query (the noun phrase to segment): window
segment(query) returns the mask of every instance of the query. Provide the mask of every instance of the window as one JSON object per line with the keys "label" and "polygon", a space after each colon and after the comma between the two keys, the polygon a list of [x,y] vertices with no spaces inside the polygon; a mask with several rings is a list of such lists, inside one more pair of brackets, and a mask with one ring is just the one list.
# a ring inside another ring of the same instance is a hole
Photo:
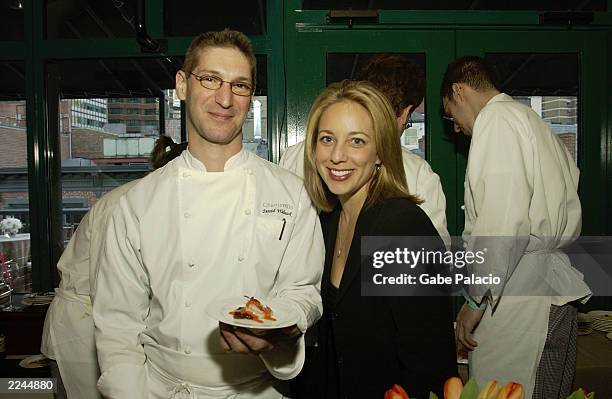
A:
{"label": "window", "polygon": [[[493,64],[500,78],[503,91],[529,106],[548,123],[552,131],[565,145],[576,163],[578,163],[579,131],[578,117],[579,113],[578,105],[579,71],[577,54],[523,54],[489,53],[485,58]],[[555,69],[559,73],[549,73]]]}
{"label": "window", "polygon": [[0,217],[0,224],[3,219],[18,219],[4,222],[4,229],[0,228],[0,298],[4,298],[8,292],[8,285],[17,293],[31,292],[31,278],[30,225],[26,115],[24,68],[23,62],[16,62],[0,61],[0,149]]}

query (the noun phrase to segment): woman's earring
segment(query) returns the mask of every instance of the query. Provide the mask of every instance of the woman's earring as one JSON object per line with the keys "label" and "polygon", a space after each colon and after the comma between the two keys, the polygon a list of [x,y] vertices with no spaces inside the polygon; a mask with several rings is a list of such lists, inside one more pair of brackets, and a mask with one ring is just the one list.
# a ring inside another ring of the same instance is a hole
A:
{"label": "woman's earring", "polygon": [[381,168],[381,164],[376,164],[376,170],[377,172],[380,171]]}

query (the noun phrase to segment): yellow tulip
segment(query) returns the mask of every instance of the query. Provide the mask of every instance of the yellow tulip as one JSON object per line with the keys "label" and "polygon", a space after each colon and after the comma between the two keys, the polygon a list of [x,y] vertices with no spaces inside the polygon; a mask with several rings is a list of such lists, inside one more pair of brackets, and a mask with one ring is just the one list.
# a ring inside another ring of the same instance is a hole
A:
{"label": "yellow tulip", "polygon": [[508,382],[501,390],[498,394],[497,399],[524,399],[524,393],[522,385],[517,383],[512,382]]}
{"label": "yellow tulip", "polygon": [[499,395],[500,388],[497,384],[497,380],[490,380],[480,392],[477,397],[477,399],[497,399],[498,393]]}
{"label": "yellow tulip", "polygon": [[448,378],[444,384],[444,399],[459,399],[460,396],[463,389],[463,384],[460,378],[456,377]]}

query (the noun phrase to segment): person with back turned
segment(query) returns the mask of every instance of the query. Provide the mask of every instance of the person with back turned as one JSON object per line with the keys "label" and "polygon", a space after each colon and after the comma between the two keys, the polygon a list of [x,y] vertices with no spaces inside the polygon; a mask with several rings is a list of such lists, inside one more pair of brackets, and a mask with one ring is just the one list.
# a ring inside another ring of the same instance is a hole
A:
{"label": "person with back turned", "polygon": [[457,337],[459,344],[469,350],[470,371],[480,385],[492,379],[518,382],[524,386],[526,398],[565,398],[570,392],[575,368],[577,327],[575,301],[588,299],[590,292],[580,273],[573,268],[562,247],[579,237],[581,227],[581,207],[577,192],[579,172],[568,151],[547,125],[533,110],[500,91],[492,68],[480,57],[462,57],[448,65],[441,88],[444,110],[457,132],[461,132],[471,138],[465,181],[465,228],[463,234],[468,248],[475,250],[487,248],[486,261],[472,270],[476,275],[485,276],[491,274],[500,278],[501,284],[471,287],[457,318]]}

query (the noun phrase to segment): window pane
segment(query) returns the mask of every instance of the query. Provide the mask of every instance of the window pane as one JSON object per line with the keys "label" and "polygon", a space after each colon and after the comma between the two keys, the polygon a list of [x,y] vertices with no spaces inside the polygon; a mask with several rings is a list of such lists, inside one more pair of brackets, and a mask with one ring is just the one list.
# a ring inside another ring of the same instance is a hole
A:
{"label": "window pane", "polygon": [[0,2],[0,24],[3,32],[0,36],[0,41],[20,41],[24,39],[24,19],[23,0],[7,0]]}
{"label": "window pane", "polygon": [[135,22],[136,2],[127,0],[119,1],[101,1],[91,0],[69,1],[45,0],[47,38],[52,39],[106,38],[117,37],[134,37],[135,33],[133,26]]}
{"label": "window pane", "polygon": [[[66,241],[85,214],[102,195],[120,185],[145,175],[150,170],[149,157],[155,141],[161,133],[168,135],[177,143],[181,142],[181,103],[174,91],[176,71],[182,66],[182,59],[177,57],[158,59],[113,59],[61,61],[57,63],[61,93],[60,112],[60,135],[62,170],[63,219]],[[266,56],[258,56],[257,89],[243,129],[243,140],[245,147],[263,157],[268,159]]]}
{"label": "window pane", "polygon": [[579,109],[579,77],[578,56],[574,54],[513,54],[491,53],[486,55],[486,59],[493,64],[500,78],[503,91],[534,109],[549,125],[551,129],[563,142],[572,156],[574,161],[578,163],[579,127],[578,121]]}
{"label": "window pane", "polygon": [[252,0],[236,0],[229,2],[219,2],[184,0],[167,1],[164,4],[164,11],[166,32],[168,36],[195,36],[205,31],[220,30],[227,28],[238,30],[248,35],[264,35],[266,31],[266,8],[267,1],[263,0],[256,1]]}
{"label": "window pane", "polygon": [[31,270],[30,233],[27,148],[26,104],[25,99],[25,82],[23,78],[23,62],[0,62],[0,149],[0,217],[0,301],[3,305],[8,299],[9,286],[17,293],[31,292]]}
{"label": "window pane", "polygon": [[[329,53],[327,56],[327,84],[345,79],[355,79],[362,68],[374,54],[370,53]],[[426,150],[425,119],[425,100],[415,110],[411,116],[412,125],[404,130],[401,137],[401,144],[415,154],[425,159]],[[401,53],[405,58],[411,62],[419,66],[424,73],[426,69],[426,58],[425,54],[419,53]]]}

